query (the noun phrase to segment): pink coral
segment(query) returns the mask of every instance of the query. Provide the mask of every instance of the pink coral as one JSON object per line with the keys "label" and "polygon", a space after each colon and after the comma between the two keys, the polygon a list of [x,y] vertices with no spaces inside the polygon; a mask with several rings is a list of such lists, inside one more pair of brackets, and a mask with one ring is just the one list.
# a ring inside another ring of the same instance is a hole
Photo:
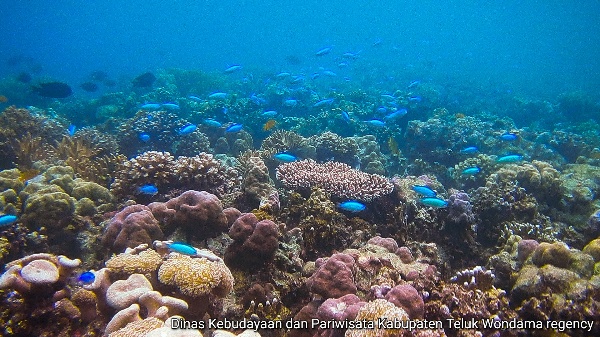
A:
{"label": "pink coral", "polygon": [[357,288],[354,282],[352,269],[354,268],[355,262],[354,258],[350,255],[341,253],[337,253],[326,259],[321,258],[317,259],[316,263],[317,269],[313,275],[307,280],[307,284],[311,292],[321,295],[324,298],[337,298],[347,294],[353,294],[357,292]]}
{"label": "pink coral", "polygon": [[154,215],[161,223],[165,224],[167,234],[178,228],[183,229],[188,235],[192,235],[203,238],[214,236],[226,230],[228,225],[228,216],[224,213],[221,201],[213,194],[203,191],[188,190],[179,196],[164,203],[160,202],[151,203],[149,207]]}
{"label": "pink coral", "polygon": [[114,216],[109,222],[102,238],[102,242],[105,246],[109,246],[113,252],[121,252],[126,248],[130,248],[135,247],[141,244],[150,244],[155,240],[162,239],[163,234],[156,219],[149,208],[143,205],[133,205],[125,208]]}
{"label": "pink coral", "polygon": [[283,164],[278,167],[276,173],[277,179],[281,180],[286,187],[296,189],[308,189],[314,187],[318,187],[323,189],[327,192],[336,197],[346,199],[354,199],[370,201],[386,195],[392,192],[394,186],[386,177],[379,175],[366,173],[353,169],[347,164],[336,162],[328,162],[320,164],[313,160],[308,159],[306,160]]}
{"label": "pink coral", "polygon": [[278,241],[279,231],[277,225],[273,222],[269,220],[258,221],[255,215],[251,213],[246,213],[239,217],[230,228],[229,235],[234,241],[227,249],[225,256],[227,262],[249,267],[263,264],[272,260],[275,252],[278,247]]}
{"label": "pink coral", "polygon": [[424,312],[424,302],[422,298],[414,287],[405,283],[404,285],[398,285],[393,288],[385,295],[385,299],[394,304],[398,307],[403,308],[408,314],[411,319],[419,319],[423,318]]}

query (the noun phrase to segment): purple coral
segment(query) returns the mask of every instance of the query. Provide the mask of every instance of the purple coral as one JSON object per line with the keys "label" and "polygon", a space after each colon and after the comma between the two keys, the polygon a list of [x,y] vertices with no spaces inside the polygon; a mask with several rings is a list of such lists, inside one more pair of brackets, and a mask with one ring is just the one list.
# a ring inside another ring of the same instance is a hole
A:
{"label": "purple coral", "polygon": [[112,252],[121,253],[128,247],[132,248],[142,244],[150,244],[155,240],[159,240],[163,238],[163,233],[159,226],[158,222],[148,207],[143,205],[131,205],[118,212],[108,223],[102,238],[102,244],[110,248]]}
{"label": "purple coral", "polygon": [[451,194],[448,200],[448,215],[446,219],[446,223],[451,225],[456,228],[466,229],[470,229],[474,225],[475,221],[475,216],[472,210],[472,206],[470,202],[470,199],[467,193],[463,192],[456,191],[455,193]]}
{"label": "purple coral", "polygon": [[342,253],[337,253],[326,259],[321,258],[317,259],[316,264],[317,269],[313,275],[307,280],[307,284],[310,291],[320,295],[324,298],[337,298],[347,294],[354,294],[358,291],[354,282],[353,271],[355,264],[354,258],[350,255]]}
{"label": "purple coral", "polygon": [[258,221],[255,215],[251,213],[247,213],[241,215],[232,225],[229,232],[229,236],[234,240],[232,244],[228,246],[225,255],[225,262],[247,267],[259,266],[271,261],[278,246],[279,231],[277,225],[273,222],[269,220]]}
{"label": "purple coral", "polygon": [[227,215],[224,211],[221,201],[213,194],[203,191],[202,192],[191,190],[185,192],[179,196],[164,203],[160,202],[155,202],[148,205],[153,214],[161,223],[165,224],[165,232],[170,233],[179,227],[189,236],[204,238],[210,237],[218,234],[226,230],[228,225],[228,219]]}

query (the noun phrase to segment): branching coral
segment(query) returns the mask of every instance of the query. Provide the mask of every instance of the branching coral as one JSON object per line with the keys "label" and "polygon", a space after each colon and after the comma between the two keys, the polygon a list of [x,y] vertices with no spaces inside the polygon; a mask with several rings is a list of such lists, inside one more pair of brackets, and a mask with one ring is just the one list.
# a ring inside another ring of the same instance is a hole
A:
{"label": "branching coral", "polygon": [[278,167],[276,174],[278,179],[287,187],[295,189],[308,189],[314,187],[319,187],[337,198],[370,201],[386,195],[392,192],[394,185],[386,178],[379,175],[369,174],[356,170],[352,169],[349,165],[336,162],[327,162],[323,164],[319,164],[312,160],[303,160],[301,161],[283,164]]}

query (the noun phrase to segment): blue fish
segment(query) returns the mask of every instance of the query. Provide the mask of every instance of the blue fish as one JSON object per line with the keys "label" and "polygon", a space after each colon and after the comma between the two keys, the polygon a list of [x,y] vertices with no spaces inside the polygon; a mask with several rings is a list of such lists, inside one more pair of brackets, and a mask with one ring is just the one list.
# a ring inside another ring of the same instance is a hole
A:
{"label": "blue fish", "polygon": [[155,195],[158,193],[158,189],[155,185],[151,184],[147,184],[138,188],[138,193],[140,194],[151,195]]}
{"label": "blue fish", "polygon": [[253,103],[260,106],[266,103],[266,100],[257,96],[254,94],[252,94],[249,98]]}
{"label": "blue fish", "polygon": [[179,129],[177,132],[180,135],[186,135],[194,132],[197,128],[197,126],[193,124],[187,124]]}
{"label": "blue fish", "polygon": [[242,69],[242,66],[240,65],[233,65],[224,70],[224,73],[229,74],[238,71]]}
{"label": "blue fish", "polygon": [[377,119],[371,119],[363,122],[366,123],[372,126],[379,127],[383,127],[385,126],[385,122],[381,120]]}
{"label": "blue fish", "polygon": [[203,101],[202,100],[200,97],[193,95],[191,95],[187,97],[191,100],[199,103]]}
{"label": "blue fish", "polygon": [[321,49],[315,53],[315,56],[323,56],[330,53],[332,49],[331,47],[326,47]]}
{"label": "blue fish", "polygon": [[159,110],[161,106],[161,104],[155,103],[147,103],[143,105],[140,108],[144,110],[149,110],[153,111],[155,110]]}
{"label": "blue fish", "polygon": [[167,244],[167,246],[171,251],[186,255],[188,255],[192,256],[197,254],[197,249],[185,243],[179,242],[175,242],[173,243]]}
{"label": "blue fish", "polygon": [[314,73],[311,75],[311,79],[314,80],[320,77],[320,74],[318,73]]}
{"label": "blue fish", "polygon": [[282,152],[283,153],[278,153],[274,155],[273,156],[274,159],[283,162],[293,162],[298,160],[298,158],[297,157],[293,155],[288,153]]}
{"label": "blue fish", "polygon": [[231,125],[224,131],[227,133],[234,133],[238,132],[242,130],[243,126],[242,124],[235,123]]}
{"label": "blue fish", "polygon": [[522,155],[516,154],[511,154],[513,155],[508,155],[500,157],[495,161],[498,163],[514,163],[522,161],[524,159]]}
{"label": "blue fish", "polygon": [[164,103],[166,104],[162,104],[161,107],[166,109],[167,110],[180,110],[180,106],[178,104],[172,103]]}
{"label": "blue fish", "polygon": [[427,186],[421,185],[413,185],[412,188],[413,191],[426,197],[435,197],[437,194],[434,190]]}
{"label": "blue fish", "polygon": [[477,147],[475,146],[470,146],[461,150],[460,152],[464,154],[474,154],[478,152],[479,151]]}
{"label": "blue fish", "polygon": [[518,135],[514,133],[510,132],[506,132],[500,136],[500,139],[506,141],[514,141],[518,139]]}
{"label": "blue fish", "polygon": [[289,107],[293,107],[297,106],[298,102],[297,100],[293,99],[288,99],[283,102],[283,105]]}
{"label": "blue fish", "polygon": [[151,138],[151,136],[147,133],[144,132],[139,134],[139,139],[143,142],[148,142]]}
{"label": "blue fish", "polygon": [[416,81],[413,81],[409,84],[407,88],[412,88],[417,86],[421,83],[420,82],[419,80],[414,80]]}
{"label": "blue fish", "polygon": [[392,96],[394,95],[386,94],[382,94],[381,97],[387,100],[391,100],[392,101],[396,100],[396,97]]}
{"label": "blue fish", "polygon": [[421,198],[420,201],[424,205],[436,208],[444,208],[448,206],[448,204],[445,200],[434,197],[424,197],[426,198]]}
{"label": "blue fish", "polygon": [[0,227],[9,226],[15,223],[18,219],[18,217],[14,215],[6,214],[8,215],[4,215],[0,216]]}
{"label": "blue fish", "polygon": [[296,75],[298,76],[293,76],[290,82],[292,84],[297,84],[303,82],[305,79],[306,78],[302,75]]}
{"label": "blue fish", "polygon": [[480,168],[475,166],[476,167],[472,167],[466,168],[460,173],[463,175],[475,175],[479,173],[480,173],[481,169]]}
{"label": "blue fish", "polygon": [[70,124],[68,128],[68,133],[70,137],[73,137],[76,131],[76,126],[74,124]]}
{"label": "blue fish", "polygon": [[227,93],[221,92],[217,92],[208,96],[209,99],[220,100],[226,99],[227,97]]}
{"label": "blue fish", "polygon": [[354,200],[351,200],[340,203],[338,206],[340,209],[354,213],[362,212],[365,208],[366,210],[366,205],[358,201]]}
{"label": "blue fish", "polygon": [[382,114],[386,113],[387,112],[387,108],[382,106],[381,106],[377,108],[376,111],[377,113]]}
{"label": "blue fish", "polygon": [[337,74],[334,72],[329,70],[325,70],[321,73],[324,73],[322,74],[328,77],[337,77]]}
{"label": "blue fish", "polygon": [[273,117],[277,115],[277,111],[271,110],[267,111],[265,111],[260,115],[267,117]]}
{"label": "blue fish", "polygon": [[334,101],[334,99],[332,98],[328,99],[321,100],[317,102],[312,106],[314,107],[321,107],[327,105],[331,105]]}
{"label": "blue fish", "polygon": [[348,113],[348,112],[342,110],[341,113],[342,117],[346,122],[350,123],[351,121],[351,119]]}
{"label": "blue fish", "polygon": [[215,127],[217,128],[222,127],[222,124],[219,122],[213,119],[208,118],[210,119],[205,119],[203,120],[203,124],[204,124],[211,127]]}
{"label": "blue fish", "polygon": [[93,272],[89,271],[83,273],[78,276],[77,281],[78,281],[84,284],[90,284],[94,282],[95,280],[95,275]]}
{"label": "blue fish", "polygon": [[421,96],[410,96],[412,97],[408,97],[408,101],[411,102],[421,102],[422,100]]}
{"label": "blue fish", "polygon": [[385,116],[384,119],[388,119],[389,120],[403,117],[403,116],[407,115],[408,112],[407,109],[403,108],[401,109],[399,109]]}
{"label": "blue fish", "polygon": [[276,74],[275,77],[280,79],[285,78],[290,76],[292,75],[288,72],[283,72]]}

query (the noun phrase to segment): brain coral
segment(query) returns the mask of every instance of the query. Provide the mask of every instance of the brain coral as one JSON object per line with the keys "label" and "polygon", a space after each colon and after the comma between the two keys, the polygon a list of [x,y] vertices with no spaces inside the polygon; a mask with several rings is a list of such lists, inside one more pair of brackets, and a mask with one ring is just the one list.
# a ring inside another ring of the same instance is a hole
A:
{"label": "brain coral", "polygon": [[193,297],[199,297],[212,294],[222,298],[232,291],[234,282],[233,276],[225,264],[218,262],[213,262],[203,258],[194,258],[176,253],[171,253],[168,258],[161,266],[158,273],[159,281],[164,284],[175,286],[184,294]]}
{"label": "brain coral", "polygon": [[157,221],[148,207],[143,205],[132,205],[126,207],[115,215],[108,223],[102,238],[102,243],[106,246],[110,246],[113,252],[121,252],[128,247],[135,247],[141,244],[151,244],[154,240],[163,238],[163,234]]}

